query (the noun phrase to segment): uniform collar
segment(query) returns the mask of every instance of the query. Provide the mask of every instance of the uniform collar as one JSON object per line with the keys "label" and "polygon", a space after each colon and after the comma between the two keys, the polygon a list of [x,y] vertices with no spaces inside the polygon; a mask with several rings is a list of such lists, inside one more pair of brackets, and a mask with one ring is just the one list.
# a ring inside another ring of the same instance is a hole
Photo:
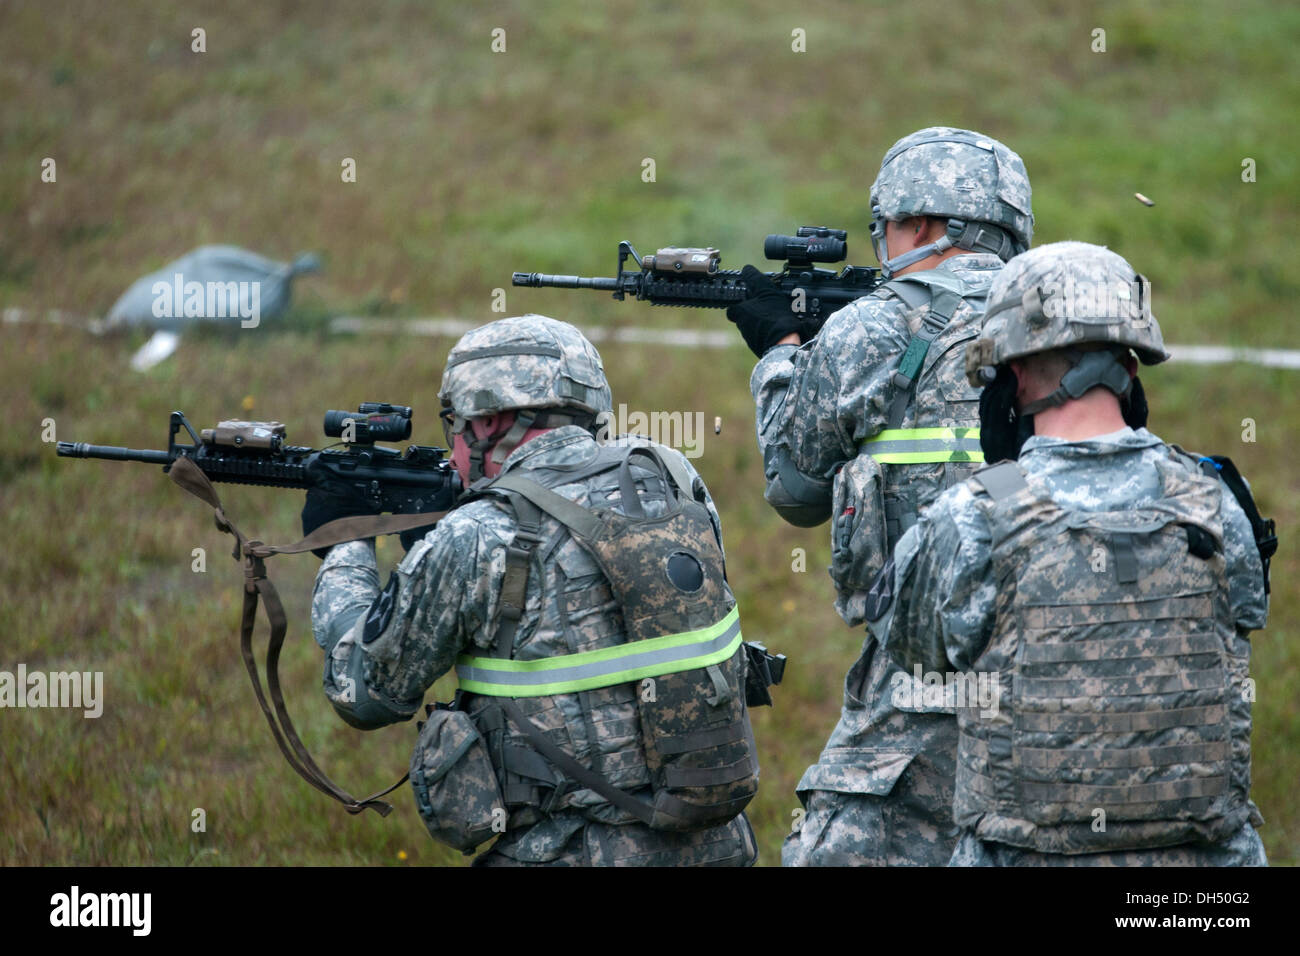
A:
{"label": "uniform collar", "polygon": [[1001,258],[991,253],[966,252],[941,261],[933,270],[949,272],[970,271],[999,270],[1006,265]]}
{"label": "uniform collar", "polygon": [[516,468],[531,468],[550,463],[551,459],[562,452],[586,444],[595,445],[595,438],[585,429],[576,425],[565,425],[545,432],[520,445],[508,455],[502,466],[501,474]]}
{"label": "uniform collar", "polygon": [[1070,440],[1056,437],[1035,435],[1026,440],[1022,448],[1021,456],[1038,451],[1053,455],[1076,456],[1094,456],[1098,454],[1133,451],[1161,444],[1160,439],[1143,428],[1135,430],[1127,426],[1119,430],[1083,439]]}

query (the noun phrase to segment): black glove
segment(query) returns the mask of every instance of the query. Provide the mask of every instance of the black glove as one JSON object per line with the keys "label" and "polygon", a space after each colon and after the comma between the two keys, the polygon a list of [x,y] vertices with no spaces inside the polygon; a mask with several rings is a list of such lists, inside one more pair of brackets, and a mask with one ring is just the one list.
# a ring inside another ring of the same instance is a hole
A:
{"label": "black glove", "polygon": [[801,317],[793,312],[791,307],[792,299],[777,288],[768,276],[752,265],[746,265],[741,271],[741,281],[746,285],[747,298],[727,308],[727,318],[737,325],[748,347],[760,358],[781,339],[792,333],[800,334],[804,324]]}
{"label": "black glove", "polygon": [[1014,372],[1007,366],[998,366],[995,380],[981,391],[979,403],[981,425],[980,430],[980,441],[986,465],[1005,460],[1016,460],[1025,441],[1034,434],[1033,416],[1020,415],[1016,408],[1016,396],[1018,389],[1018,381]]}
{"label": "black glove", "polygon": [[[365,496],[350,489],[346,491],[329,491],[319,488],[312,488],[307,493],[301,516],[304,537],[323,525],[338,518],[381,514],[380,509]],[[317,548],[312,551],[318,557],[324,560],[330,548]]]}

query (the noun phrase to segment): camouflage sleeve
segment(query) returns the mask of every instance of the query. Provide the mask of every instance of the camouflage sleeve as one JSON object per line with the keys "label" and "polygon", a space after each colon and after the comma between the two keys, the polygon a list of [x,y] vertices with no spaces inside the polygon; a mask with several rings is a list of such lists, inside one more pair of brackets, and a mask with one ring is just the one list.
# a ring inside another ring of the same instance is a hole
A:
{"label": "camouflage sleeve", "polygon": [[497,605],[504,566],[504,543],[497,520],[477,521],[467,512],[488,509],[505,518],[489,504],[471,505],[447,517],[431,535],[414,545],[390,576],[387,586],[380,592],[372,544],[353,543],[332,549],[318,574],[313,599],[313,629],[326,654],[324,682],[325,693],[346,722],[365,730],[409,719],[418,710],[428,687],[451,667],[471,636],[482,632]]}
{"label": "camouflage sleeve", "polygon": [[331,548],[318,571],[313,595],[312,618],[313,634],[317,643],[328,653],[366,610],[379,592],[379,579],[373,539],[343,543]]}
{"label": "camouflage sleeve", "polygon": [[892,393],[891,376],[910,338],[900,302],[867,296],[832,314],[816,337],[798,349],[792,346],[776,347],[763,356],[751,376],[751,391],[755,399],[758,443],[764,459],[767,501],[790,523],[810,527],[829,519],[834,470],[857,455],[859,443],[884,429]]}
{"label": "camouflage sleeve", "polygon": [[909,672],[918,664],[926,671],[971,670],[993,632],[997,593],[991,558],[991,534],[982,512],[975,506],[972,493],[960,484],[938,499],[902,537],[895,550],[895,598],[891,610],[871,628],[897,662]]}
{"label": "camouflage sleeve", "polygon": [[1238,632],[1242,634],[1264,628],[1268,613],[1268,598],[1264,591],[1263,568],[1249,519],[1226,484],[1222,484],[1222,511],[1225,555],[1231,608]]}
{"label": "camouflage sleeve", "polygon": [[787,432],[793,407],[790,400],[791,381],[797,358],[810,344],[803,347],[779,346],[768,351],[760,360],[751,376],[750,386],[756,405],[756,427],[759,450],[763,457],[765,480],[765,498],[787,522],[800,527],[816,526],[829,518],[831,501],[831,482],[821,475],[806,474],[798,469]]}

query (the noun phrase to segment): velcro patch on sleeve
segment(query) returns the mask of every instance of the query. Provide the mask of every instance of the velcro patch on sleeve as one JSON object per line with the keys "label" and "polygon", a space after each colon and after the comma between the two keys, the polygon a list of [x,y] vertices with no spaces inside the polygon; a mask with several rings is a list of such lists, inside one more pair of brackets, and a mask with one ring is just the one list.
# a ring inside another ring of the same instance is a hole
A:
{"label": "velcro patch on sleeve", "polygon": [[363,644],[369,644],[385,631],[390,621],[395,607],[399,580],[396,573],[390,573],[390,578],[385,588],[368,609],[362,636]]}
{"label": "velcro patch on sleeve", "polygon": [[891,556],[876,575],[866,595],[865,604],[865,619],[870,622],[875,622],[882,618],[892,603],[894,597],[895,583],[895,569],[894,560]]}

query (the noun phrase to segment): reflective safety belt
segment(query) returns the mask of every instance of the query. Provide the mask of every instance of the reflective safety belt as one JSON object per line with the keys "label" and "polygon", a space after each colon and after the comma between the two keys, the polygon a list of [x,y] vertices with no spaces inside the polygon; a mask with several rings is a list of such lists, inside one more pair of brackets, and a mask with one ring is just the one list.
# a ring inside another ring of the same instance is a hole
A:
{"label": "reflective safety belt", "polygon": [[697,668],[704,668],[728,660],[742,644],[738,608],[733,608],[723,619],[708,627],[596,650],[527,661],[464,655],[457,658],[456,670],[461,691],[496,697],[535,697],[589,690]]}
{"label": "reflective safety belt", "polygon": [[862,449],[882,464],[912,464],[946,462],[984,462],[984,457],[980,443],[980,430],[976,428],[954,428],[932,427],[907,429],[886,429],[861,443]]}

